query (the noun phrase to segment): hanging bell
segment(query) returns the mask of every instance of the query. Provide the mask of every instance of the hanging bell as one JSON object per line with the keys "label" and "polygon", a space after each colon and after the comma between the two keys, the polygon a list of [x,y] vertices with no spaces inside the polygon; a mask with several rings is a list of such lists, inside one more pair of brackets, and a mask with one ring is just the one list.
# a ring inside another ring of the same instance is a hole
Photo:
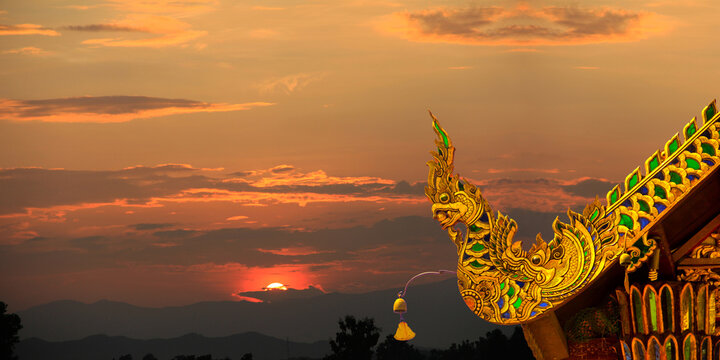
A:
{"label": "hanging bell", "polygon": [[398,297],[395,301],[393,305],[393,312],[400,314],[405,313],[407,310],[407,306],[406,302],[402,297]]}
{"label": "hanging bell", "polygon": [[405,321],[401,321],[398,325],[398,327],[394,336],[395,339],[399,341],[407,341],[413,339],[415,336],[415,334],[410,328]]}

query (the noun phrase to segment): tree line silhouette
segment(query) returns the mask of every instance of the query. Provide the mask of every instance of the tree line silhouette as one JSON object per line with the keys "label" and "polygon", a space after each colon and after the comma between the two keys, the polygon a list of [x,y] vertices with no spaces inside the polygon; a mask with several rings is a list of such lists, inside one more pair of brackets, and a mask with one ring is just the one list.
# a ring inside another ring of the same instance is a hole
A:
{"label": "tree line silhouette", "polygon": [[[419,349],[407,342],[394,340],[392,333],[388,335],[378,344],[381,332],[372,318],[357,319],[349,315],[338,321],[339,330],[329,342],[332,352],[321,360],[479,360],[504,358],[522,360],[534,358],[526,342],[520,327],[516,327],[509,338],[498,329],[488,332],[485,337],[480,337],[474,341],[466,340],[442,350],[434,349],[430,350]],[[15,314],[6,314],[7,306],[4,302],[0,302],[0,360],[18,360],[13,348],[19,341],[18,333],[22,326],[20,317]],[[203,355],[177,355],[169,360],[233,360],[229,358],[213,358],[211,354]],[[126,354],[112,360],[133,360],[132,355]],[[253,360],[253,353],[246,353],[238,360]],[[152,354],[146,354],[140,360],[159,360]],[[314,360],[310,358],[296,357],[288,360]]]}

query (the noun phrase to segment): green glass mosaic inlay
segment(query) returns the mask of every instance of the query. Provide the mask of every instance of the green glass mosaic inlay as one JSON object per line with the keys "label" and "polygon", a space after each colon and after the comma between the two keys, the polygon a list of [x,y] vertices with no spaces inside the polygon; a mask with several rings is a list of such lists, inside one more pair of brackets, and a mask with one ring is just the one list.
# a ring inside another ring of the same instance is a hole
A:
{"label": "green glass mosaic inlay", "polygon": [[522,299],[518,297],[516,301],[513,304],[513,305],[516,309],[519,308],[522,303]]}
{"label": "green glass mosaic inlay", "polygon": [[659,160],[657,156],[655,156],[650,160],[649,165],[649,170],[652,171],[658,167],[659,165]]}
{"label": "green glass mosaic inlay", "polygon": [[618,201],[619,194],[618,191],[615,191],[611,194],[610,199],[612,204],[613,204]]}
{"label": "green glass mosaic inlay", "polygon": [[481,265],[477,260],[475,260],[468,265],[471,265],[473,267],[478,268],[482,267],[482,263]]}
{"label": "green glass mosaic inlay", "polygon": [[667,195],[664,189],[664,188],[661,187],[656,185],[654,188],[655,196],[656,196],[662,199],[667,199]]}
{"label": "green glass mosaic inlay", "polygon": [[508,296],[512,296],[516,293],[515,292],[514,288],[510,287],[509,286],[508,293],[507,291]]}
{"label": "green glass mosaic inlay", "polygon": [[641,211],[643,211],[647,213],[649,213],[650,209],[649,205],[643,200],[637,200],[638,204]]}
{"label": "green glass mosaic inlay", "polygon": [[673,329],[673,320],[674,322],[673,315],[672,296],[668,287],[662,289],[661,296],[662,300],[661,302],[661,306],[664,317],[663,316],[665,329]]}
{"label": "green glass mosaic inlay", "polygon": [[473,224],[469,226],[469,230],[473,232],[477,232],[480,231],[480,227],[479,227],[474,224]]}
{"label": "green glass mosaic inlay", "polygon": [[475,243],[471,248],[471,250],[477,252],[481,251],[485,249],[484,245],[483,245],[479,243]]}
{"label": "green glass mosaic inlay", "polygon": [[677,150],[679,146],[678,141],[677,139],[674,139],[668,146],[669,155],[675,153]]}
{"label": "green glass mosaic inlay", "polygon": [[682,177],[677,172],[671,171],[670,173],[669,171],[670,178],[670,182],[674,183],[675,184],[682,184]]}
{"label": "green glass mosaic inlay", "polygon": [[504,289],[505,286],[505,282],[504,281],[500,284],[500,288],[501,290]]}
{"label": "green glass mosaic inlay", "polygon": [[444,144],[446,148],[449,147],[449,142],[447,136],[437,123],[434,123],[434,125],[436,129],[441,136],[443,140]]}
{"label": "green glass mosaic inlay", "polygon": [[620,224],[619,222],[619,224],[624,226],[631,230],[633,229],[633,225],[634,223],[633,219],[629,216],[625,214],[621,214]]}
{"label": "green glass mosaic inlay", "polygon": [[686,139],[690,137],[697,131],[696,127],[694,123],[691,123],[686,130]]}
{"label": "green glass mosaic inlay", "polygon": [[647,293],[649,304],[646,304],[647,307],[650,313],[650,326],[652,331],[657,331],[658,329],[657,306],[655,294],[651,291]]}
{"label": "green glass mosaic inlay", "polygon": [[705,116],[707,120],[709,120],[715,115],[716,111],[714,104],[711,104],[706,110],[705,112]]}
{"label": "green glass mosaic inlay", "polygon": [[594,221],[597,217],[599,214],[599,210],[597,209],[591,214],[590,219],[592,221]]}
{"label": "green glass mosaic inlay", "polygon": [[644,333],[644,326],[642,306],[642,302],[640,293],[636,290],[632,291],[631,299],[634,313],[635,317],[635,323],[637,328],[637,332]]}
{"label": "green glass mosaic inlay", "polygon": [[709,155],[714,156],[716,155],[716,152],[712,145],[710,144],[703,143],[702,145],[701,143],[702,152]]}
{"label": "green glass mosaic inlay", "polygon": [[639,179],[639,175],[636,173],[634,174],[633,174],[629,180],[628,184],[628,188],[632,188],[633,187],[638,183]]}
{"label": "green glass mosaic inlay", "polygon": [[675,359],[675,346],[672,340],[668,339],[665,344],[665,354],[667,359]]}
{"label": "green glass mosaic inlay", "polygon": [[698,170],[700,169],[700,165],[696,160],[691,158],[687,158],[686,161],[688,167],[693,169]]}

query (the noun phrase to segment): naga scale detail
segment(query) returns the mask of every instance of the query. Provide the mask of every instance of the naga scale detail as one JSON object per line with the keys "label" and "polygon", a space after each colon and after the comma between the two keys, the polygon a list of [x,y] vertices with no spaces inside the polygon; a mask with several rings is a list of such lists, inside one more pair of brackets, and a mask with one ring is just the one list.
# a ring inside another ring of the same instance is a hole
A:
{"label": "naga scale detail", "polygon": [[684,144],[677,134],[668,141],[663,151],[657,150],[645,163],[643,176],[638,166],[625,180],[624,191],[617,185],[606,195],[607,205],[603,205],[598,199],[587,205],[582,214],[568,210],[569,223],[565,223],[556,218],[552,225],[554,236],[548,243],[538,234],[531,250],[523,250],[521,241],[512,241],[518,226],[514,220],[499,212],[494,212],[477,187],[453,172],[454,147],[448,134],[431,113],[433,129],[437,136],[437,152],[432,152],[434,159],[428,162],[429,170],[428,185],[424,191],[432,203],[432,213],[457,247],[458,263],[457,277],[460,294],[467,306],[479,317],[497,324],[515,324],[527,322],[552,309],[556,308],[578,293],[621,257],[628,271],[634,271],[646,261],[655,249],[655,241],[647,236],[648,230],[699,181],[720,163],[718,114],[714,100],[703,111],[703,125],[698,128],[694,117],[684,128]]}

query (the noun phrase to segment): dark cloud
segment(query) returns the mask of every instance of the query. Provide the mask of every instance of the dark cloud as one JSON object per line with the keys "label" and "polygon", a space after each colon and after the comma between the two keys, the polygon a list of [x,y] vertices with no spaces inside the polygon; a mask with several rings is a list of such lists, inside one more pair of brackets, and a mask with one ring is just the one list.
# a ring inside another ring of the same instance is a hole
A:
{"label": "dark cloud", "polygon": [[181,229],[174,229],[176,230],[158,231],[153,233],[153,235],[161,238],[170,239],[186,238],[194,235],[198,233],[198,231]]}
{"label": "dark cloud", "polygon": [[[143,205],[158,199],[174,199],[178,201],[193,199],[216,199],[217,194],[244,194],[250,203],[254,193],[263,194],[264,201],[271,201],[276,195],[314,194],[332,196],[338,195],[351,196],[358,199],[374,197],[386,198],[389,202],[395,199],[423,199],[425,182],[410,183],[406,181],[390,183],[382,179],[353,182],[353,178],[321,178],[318,185],[305,185],[302,173],[295,172],[288,175],[284,170],[277,174],[266,171],[267,178],[226,180],[228,175],[213,171],[209,172],[183,164],[165,164],[151,167],[139,166],[113,171],[83,171],[30,168],[0,169],[0,214],[21,213],[32,207],[42,209],[59,206],[121,203],[127,205]],[[544,178],[520,180],[501,178],[477,184],[496,210],[511,208],[529,208],[538,211],[553,211],[586,203],[597,195],[603,198],[605,194],[614,184],[602,179],[581,179],[576,182],[564,182]],[[130,225],[136,230],[158,230],[172,226],[164,222],[158,225],[148,224]],[[301,176],[298,184],[293,184],[296,176]],[[247,171],[256,175],[261,171]],[[331,182],[349,181],[344,183]]]}
{"label": "dark cloud", "polygon": [[473,44],[505,44],[509,45],[526,43],[535,44],[606,42],[611,41],[625,41],[637,39],[639,34],[657,31],[657,26],[644,26],[643,20],[650,14],[633,12],[621,9],[562,7],[548,7],[537,9],[526,6],[518,6],[514,8],[445,8],[403,13],[410,30],[405,36],[417,41],[438,41]]}
{"label": "dark cloud", "polygon": [[472,8],[448,10],[441,10],[425,11],[418,13],[412,13],[407,15],[409,19],[415,21],[420,27],[422,31],[427,34],[435,34],[446,35],[450,34],[457,35],[475,35],[477,32],[477,28],[493,23],[493,18],[504,11],[499,8],[482,8],[472,7]]}
{"label": "dark cloud", "polygon": [[50,122],[60,122],[73,123],[82,122],[101,123],[124,122],[140,118],[147,118],[186,113],[203,112],[217,112],[247,110],[254,107],[274,105],[272,103],[258,102],[238,104],[211,103],[193,100],[181,99],[172,99],[142,96],[89,96],[34,100],[0,99],[0,119],[4,119],[16,121],[27,121],[36,120]]}
{"label": "dark cloud", "polygon": [[427,184],[426,182],[419,182],[412,184],[408,183],[407,181],[401,180],[394,185],[390,191],[390,192],[395,194],[412,195],[424,196],[425,192],[425,188]]}
{"label": "dark cloud", "polygon": [[253,171],[238,171],[240,172],[235,172],[228,174],[229,176],[234,177],[246,177],[254,175],[256,173]]}
{"label": "dark cloud", "polygon": [[287,165],[280,165],[270,169],[270,172],[275,173],[284,173],[293,171],[295,169],[293,166]]}
{"label": "dark cloud", "polygon": [[139,223],[141,224],[136,224],[130,225],[130,227],[136,230],[142,231],[145,230],[153,230],[171,227],[175,224],[169,223]]}
{"label": "dark cloud", "polygon": [[90,24],[86,25],[73,25],[62,27],[62,29],[67,30],[73,31],[96,32],[147,32],[149,31],[140,28],[121,25],[111,24]]}
{"label": "dark cloud", "polygon": [[112,239],[104,236],[90,236],[79,238],[72,239],[69,243],[73,245],[87,250],[96,251],[105,249],[108,245],[108,244],[112,243]]}
{"label": "dark cloud", "polygon": [[544,9],[544,12],[552,17],[552,21],[557,24],[562,25],[568,29],[561,35],[568,37],[580,37],[588,35],[604,35],[623,34],[627,32],[630,24],[640,18],[640,14],[619,10],[596,10],[567,7],[549,7]]}
{"label": "dark cloud", "polygon": [[[51,274],[98,269],[116,269],[120,271],[127,266],[139,266],[167,268],[200,266],[204,264],[240,264],[244,266],[265,268],[290,264],[307,266],[307,271],[320,276],[342,271],[338,276],[344,276],[356,281],[366,281],[368,274],[391,273],[400,280],[412,273],[430,269],[453,268],[456,264],[455,248],[445,231],[429,216],[409,216],[380,221],[370,226],[359,226],[336,229],[321,229],[313,231],[296,231],[278,228],[230,228],[208,231],[199,230],[161,233],[173,244],[167,247],[156,246],[157,237],[146,233],[136,234],[129,238],[120,235],[90,236],[65,240],[56,238],[37,243],[27,242],[18,245],[0,247],[3,260],[0,264],[0,270],[14,269],[11,273],[21,276],[31,274]],[[515,240],[522,240],[527,248],[533,241],[537,232],[542,231],[546,241],[552,238],[552,222],[560,214],[537,212],[513,208],[508,214],[518,222],[518,231]],[[279,255],[258,249],[304,248],[304,255]],[[47,246],[48,241],[58,247],[65,243],[70,246],[68,250],[32,251],[39,246]]]}
{"label": "dark cloud", "polygon": [[161,167],[156,169],[144,167],[113,171],[89,171],[53,170],[34,168],[4,169],[0,171],[0,196],[3,200],[0,204],[0,214],[24,212],[26,208],[43,208],[61,205],[71,205],[87,203],[110,203],[118,199],[134,199],[138,202],[143,202],[155,196],[165,196],[175,194],[187,188],[212,186],[213,182],[208,178],[201,176],[170,176],[170,173],[185,173],[187,169]]}
{"label": "dark cloud", "polygon": [[145,110],[158,109],[174,107],[187,108],[207,106],[210,104],[204,102],[182,99],[170,99],[140,96],[84,96],[80,97],[34,100],[15,100],[18,105],[0,107],[0,117],[10,116],[24,118],[31,118],[54,115],[61,113],[121,114],[133,113]]}
{"label": "dark cloud", "polygon": [[[253,185],[248,181],[222,181],[223,174],[218,174],[218,178],[211,177],[188,165],[178,164],[167,164],[151,167],[139,166],[113,171],[83,171],[30,168],[0,169],[0,196],[3,200],[0,204],[0,214],[24,212],[28,208],[45,208],[54,206],[99,203],[111,203],[117,200],[122,200],[128,204],[141,205],[153,198],[175,195],[190,189],[209,189],[193,193],[192,197],[211,197],[214,191],[223,190],[241,192],[257,192],[277,194],[288,193],[312,193],[316,194],[368,196],[379,195],[415,195],[422,196],[424,183],[411,185],[406,182],[401,182],[395,185],[374,182],[355,184],[351,183],[312,185],[279,185],[258,187]],[[283,169],[280,174],[287,172]]]}
{"label": "dark cloud", "polygon": [[604,199],[607,192],[611,190],[616,184],[605,180],[597,179],[587,179],[578,182],[577,184],[563,186],[566,192],[575,195],[586,197],[593,197],[597,196],[601,199]]}

